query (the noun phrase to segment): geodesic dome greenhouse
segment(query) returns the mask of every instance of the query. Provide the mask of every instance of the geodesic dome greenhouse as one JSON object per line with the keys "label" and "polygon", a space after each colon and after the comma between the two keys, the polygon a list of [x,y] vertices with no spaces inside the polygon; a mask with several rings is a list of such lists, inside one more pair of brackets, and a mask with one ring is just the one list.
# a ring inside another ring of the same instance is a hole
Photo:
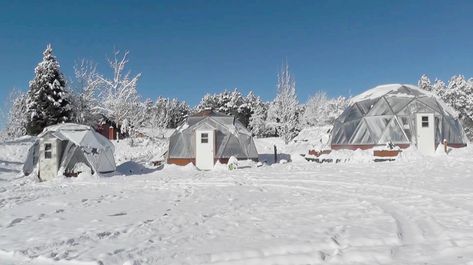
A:
{"label": "geodesic dome greenhouse", "polygon": [[[71,123],[60,123],[62,124],[53,125],[45,128],[42,133],[38,135],[37,139],[33,145],[29,150],[28,155],[23,167],[23,171],[27,176],[40,166],[48,151],[41,147],[43,140],[54,139],[61,143],[57,151],[58,173],[63,174],[73,170],[76,165],[80,163],[84,164],[94,173],[108,173],[116,170],[116,166],[114,156],[115,149],[113,143],[89,126]],[[42,178],[40,173],[38,177]]]}
{"label": "geodesic dome greenhouse", "polygon": [[353,98],[349,107],[336,119],[331,136],[331,149],[366,149],[391,142],[403,148],[416,144],[416,113],[434,113],[435,142],[436,146],[445,139],[448,141],[449,146],[456,147],[466,146],[467,140],[461,125],[454,110],[428,91],[424,91],[413,85],[391,84],[378,86],[363,93]]}
{"label": "geodesic dome greenhouse", "polygon": [[205,110],[187,118],[175,131],[170,137],[167,158],[167,162],[171,164],[184,165],[196,162],[196,141],[195,134],[197,130],[210,130],[215,131],[215,151],[213,155],[214,159],[222,163],[226,163],[231,156],[241,159],[245,159],[258,160],[258,154],[251,133],[239,120],[232,116],[227,115],[209,110]]}

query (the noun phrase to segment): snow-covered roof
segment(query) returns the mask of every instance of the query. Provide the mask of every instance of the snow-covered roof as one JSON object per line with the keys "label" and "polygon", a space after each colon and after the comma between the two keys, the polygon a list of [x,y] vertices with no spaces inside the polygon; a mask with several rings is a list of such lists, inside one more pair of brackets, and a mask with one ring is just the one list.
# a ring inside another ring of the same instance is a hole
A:
{"label": "snow-covered roof", "polygon": [[79,146],[83,146],[100,149],[111,148],[111,150],[115,150],[113,144],[107,139],[89,126],[72,123],[63,123],[61,124],[53,125],[45,128],[42,133],[38,135],[38,139],[46,136],[51,135],[62,140],[68,140]]}
{"label": "snow-covered roof", "polygon": [[389,93],[394,93],[400,95],[410,96],[414,96],[413,93],[406,93],[406,91],[401,91],[407,88],[412,90],[420,94],[427,94],[431,95],[432,94],[426,91],[423,91],[416,86],[407,84],[383,84],[385,85],[380,85],[366,91],[352,98],[350,102],[354,103],[369,99],[373,99],[378,98],[385,95]]}
{"label": "snow-covered roof", "polygon": [[458,117],[458,112],[444,102],[435,94],[429,91],[420,89],[420,88],[414,85],[408,84],[383,84],[370,89],[350,99],[351,104],[367,100],[373,100],[379,98],[383,96],[392,97],[410,97],[412,98],[422,96],[431,97],[436,99],[437,103],[441,106],[443,110],[447,112],[454,117]]}

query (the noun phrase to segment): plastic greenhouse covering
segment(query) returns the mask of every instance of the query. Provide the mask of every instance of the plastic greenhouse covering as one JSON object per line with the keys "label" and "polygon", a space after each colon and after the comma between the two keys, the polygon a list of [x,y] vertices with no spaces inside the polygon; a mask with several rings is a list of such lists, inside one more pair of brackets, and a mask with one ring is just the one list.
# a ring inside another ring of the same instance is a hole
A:
{"label": "plastic greenhouse covering", "polygon": [[106,138],[89,126],[70,123],[64,123],[51,126],[45,128],[29,151],[28,156],[23,167],[23,172],[27,175],[33,172],[38,163],[39,157],[39,143],[40,139],[55,138],[62,141],[62,154],[60,166],[60,171],[70,170],[79,162],[86,164],[94,172],[102,173],[116,171],[116,166],[114,156],[114,145]]}
{"label": "plastic greenhouse covering", "polygon": [[243,124],[232,116],[227,115],[215,112],[208,112],[205,114],[197,114],[188,118],[185,122],[182,123],[170,137],[169,144],[168,158],[195,158],[195,130],[200,129],[214,129],[216,133],[215,158],[230,158],[232,155],[239,159],[258,159],[258,154],[251,134]]}
{"label": "plastic greenhouse covering", "polygon": [[332,147],[340,146],[373,145],[384,145],[389,142],[396,144],[416,144],[416,113],[433,113],[435,118],[435,128],[436,144],[440,143],[445,139],[451,144],[466,144],[467,141],[461,125],[457,117],[456,112],[435,96],[429,92],[421,90],[418,87],[410,85],[395,84],[379,86],[367,91],[352,99],[352,104],[339,116],[335,122],[331,137],[331,143]]}

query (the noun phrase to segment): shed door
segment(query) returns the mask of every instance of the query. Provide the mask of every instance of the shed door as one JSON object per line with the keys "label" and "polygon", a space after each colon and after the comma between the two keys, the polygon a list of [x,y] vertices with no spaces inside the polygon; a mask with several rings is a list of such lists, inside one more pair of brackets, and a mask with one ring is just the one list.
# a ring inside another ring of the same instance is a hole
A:
{"label": "shed door", "polygon": [[214,166],[215,132],[212,130],[196,130],[196,141],[195,148],[196,167],[202,170],[211,170]]}
{"label": "shed door", "polygon": [[434,154],[435,152],[435,130],[434,113],[417,113],[416,116],[417,141],[417,147],[420,152],[427,155]]}
{"label": "shed door", "polygon": [[58,174],[59,166],[60,162],[59,159],[59,155],[60,142],[56,139],[40,139],[39,158],[39,176],[42,181],[49,180],[55,178]]}

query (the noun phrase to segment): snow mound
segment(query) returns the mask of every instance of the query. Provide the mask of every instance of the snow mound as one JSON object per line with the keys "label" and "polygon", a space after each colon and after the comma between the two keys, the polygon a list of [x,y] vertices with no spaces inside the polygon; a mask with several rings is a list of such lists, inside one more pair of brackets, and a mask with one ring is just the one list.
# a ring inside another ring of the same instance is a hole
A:
{"label": "snow mound", "polygon": [[309,150],[319,150],[330,149],[330,143],[329,143],[331,131],[334,126],[328,125],[329,126],[313,127],[305,128],[299,132],[299,133],[289,145],[293,151],[297,150],[301,154],[305,154]]}
{"label": "snow mound", "polygon": [[117,167],[117,173],[125,175],[137,175],[148,174],[153,172],[157,170],[155,169],[146,167],[146,166],[137,162],[133,161],[127,161],[118,166]]}

